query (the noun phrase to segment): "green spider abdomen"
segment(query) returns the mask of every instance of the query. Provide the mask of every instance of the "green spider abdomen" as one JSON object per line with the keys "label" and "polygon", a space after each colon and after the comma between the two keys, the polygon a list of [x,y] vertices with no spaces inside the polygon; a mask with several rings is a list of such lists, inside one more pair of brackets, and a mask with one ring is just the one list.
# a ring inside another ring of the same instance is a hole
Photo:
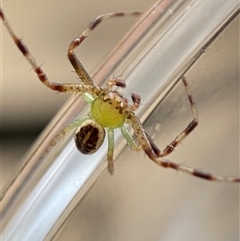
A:
{"label": "green spider abdomen", "polygon": [[105,100],[102,98],[98,98],[93,101],[91,108],[91,112],[92,116],[101,126],[114,129],[120,127],[124,124],[125,120],[125,116],[122,112],[122,109],[119,102],[113,99]]}

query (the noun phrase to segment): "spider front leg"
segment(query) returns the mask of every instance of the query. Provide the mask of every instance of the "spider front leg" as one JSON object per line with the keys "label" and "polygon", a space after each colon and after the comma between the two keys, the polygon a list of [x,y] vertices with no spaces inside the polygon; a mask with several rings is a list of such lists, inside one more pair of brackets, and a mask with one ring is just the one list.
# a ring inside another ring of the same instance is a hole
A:
{"label": "spider front leg", "polygon": [[114,13],[104,14],[99,16],[88,25],[88,26],[79,37],[75,39],[71,42],[69,46],[67,56],[68,54],[68,58],[76,72],[79,77],[86,85],[90,85],[93,86],[95,85],[92,79],[88,73],[85,69],[80,61],[77,57],[74,52],[74,49],[78,47],[85,38],[102,22],[102,20],[109,18],[119,17],[130,16],[139,16],[143,13],[139,12],[117,12],[119,13]]}
{"label": "spider front leg", "polygon": [[[40,66],[37,63],[25,44],[23,42],[14,32],[9,23],[4,13],[0,7],[0,16],[6,28],[14,42],[18,48],[32,67],[39,79],[44,85],[53,90],[60,92],[78,92],[78,86],[71,84],[65,84],[50,82],[47,76]],[[97,17],[94,21],[92,21],[82,34],[77,38],[73,40],[68,49],[68,57],[71,63],[79,77],[83,82],[86,85],[90,87],[96,87],[92,79],[79,60],[75,55],[74,50],[89,34],[103,19],[116,17],[131,16],[137,16],[141,15],[141,12],[121,12],[117,13],[113,13],[101,15]]]}
{"label": "spider front leg", "polygon": [[[79,84],[64,84],[52,82],[50,82],[47,76],[40,66],[37,63],[33,56],[24,42],[15,34],[8,21],[2,9],[0,7],[0,17],[2,20],[6,28],[14,42],[23,55],[32,67],[39,79],[44,85],[53,90],[60,92],[80,92],[78,91],[79,87]],[[90,81],[86,83],[90,84],[89,85],[88,89],[91,88],[95,88],[95,86],[91,84],[91,81]],[[90,80],[91,79],[88,74],[87,76],[86,74],[86,79],[88,76]]]}

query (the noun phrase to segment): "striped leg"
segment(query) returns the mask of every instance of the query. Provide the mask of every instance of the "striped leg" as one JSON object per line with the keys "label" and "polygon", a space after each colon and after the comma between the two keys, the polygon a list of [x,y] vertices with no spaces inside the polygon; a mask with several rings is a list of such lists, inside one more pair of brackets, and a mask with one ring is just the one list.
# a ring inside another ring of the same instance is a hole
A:
{"label": "striped leg", "polygon": [[82,42],[90,33],[93,29],[99,25],[104,19],[117,17],[132,16],[138,16],[142,14],[141,12],[120,12],[116,13],[112,13],[100,15],[88,25],[88,26],[79,37],[75,39],[71,42],[69,46],[67,56],[68,54],[68,58],[79,77],[83,82],[84,84],[89,85],[95,85],[92,79],[87,72],[80,61],[77,57],[74,52],[74,49],[78,47]]}
{"label": "striped leg", "polygon": [[35,72],[42,83],[49,88],[56,91],[61,92],[82,93],[80,94],[88,93],[93,95],[98,94],[99,94],[100,90],[100,88],[94,85],[89,84],[84,86],[80,84],[64,84],[52,82],[50,82],[47,76],[42,69],[37,63],[25,44],[24,44],[22,40],[16,36],[10,25],[3,12],[1,8],[0,9],[0,18],[2,19],[3,23],[8,31],[13,40],[19,49],[32,67]]}
{"label": "striped leg", "polygon": [[170,168],[179,171],[207,180],[212,181],[233,182],[240,182],[240,178],[236,177],[230,177],[216,176],[210,173],[196,169],[179,164],[165,159],[159,159],[159,151],[160,151],[156,145],[145,132],[141,125],[141,124],[137,116],[136,117],[134,113],[133,112],[130,118],[131,118],[132,124],[136,134],[139,142],[142,148],[149,158],[156,163],[156,164],[165,168]]}
{"label": "striped leg", "polygon": [[230,177],[218,176],[211,174],[211,173],[189,167],[179,164],[173,162],[165,159],[160,160],[154,159],[152,159],[156,164],[161,166],[165,168],[169,168],[189,174],[193,176],[201,178],[207,180],[212,181],[231,182],[240,182],[240,178],[238,177]]}
{"label": "striped leg", "polygon": [[193,119],[183,131],[168,145],[166,147],[163,151],[158,154],[159,157],[163,157],[171,153],[179,143],[180,143],[195,129],[198,124],[198,116],[197,109],[188,84],[186,79],[183,75],[182,79],[188,98],[191,107],[191,111],[193,115]]}
{"label": "striped leg", "polygon": [[36,62],[34,58],[31,54],[27,47],[20,38],[17,37],[12,29],[1,8],[0,9],[0,18],[2,19],[3,23],[8,31],[13,40],[17,46],[34,70],[41,82],[49,88],[60,92],[64,92],[64,84],[55,83],[53,82],[49,82],[48,78],[44,72],[41,68]]}
{"label": "striped leg", "polygon": [[[10,25],[2,9],[0,7],[0,17],[13,40],[19,49],[32,67],[39,79],[44,85],[53,90],[60,92],[79,92],[79,84],[65,84],[50,82],[47,76],[40,66],[39,66],[30,52],[27,47],[20,38],[17,37]],[[138,16],[142,13],[138,12],[127,12],[125,13],[114,13],[102,15],[98,17],[92,22],[90,24],[84,32],[70,44],[68,51],[68,57],[76,72],[85,85],[92,87],[96,87],[92,79],[84,68],[81,63],[75,55],[73,50],[85,39],[88,35],[103,19],[115,17],[128,16]]]}

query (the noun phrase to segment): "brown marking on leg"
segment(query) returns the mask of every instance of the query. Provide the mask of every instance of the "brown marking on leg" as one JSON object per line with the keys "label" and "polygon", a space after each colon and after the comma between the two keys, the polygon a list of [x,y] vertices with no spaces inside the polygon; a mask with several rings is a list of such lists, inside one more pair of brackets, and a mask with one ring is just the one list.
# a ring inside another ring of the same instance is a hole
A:
{"label": "brown marking on leg", "polygon": [[0,9],[0,17],[1,17],[3,21],[5,21],[5,17],[3,12],[1,8]]}
{"label": "brown marking on leg", "polygon": [[26,45],[23,43],[21,39],[16,38],[15,40],[14,38],[14,41],[19,49],[22,53],[25,57],[29,52]]}
{"label": "brown marking on leg", "polygon": [[161,152],[157,145],[155,143],[152,139],[148,134],[148,133],[145,132],[147,138],[150,144],[152,149],[157,156],[159,156],[159,155]]}
{"label": "brown marking on leg", "polygon": [[184,132],[186,136],[190,134],[197,126],[198,125],[198,121],[194,120],[191,122],[190,123],[184,131]]}
{"label": "brown marking on leg", "polygon": [[6,18],[1,8],[0,10],[0,16],[2,19],[4,24],[12,38],[18,48],[27,60],[34,70],[36,74],[37,74],[39,79],[44,85],[53,90],[55,90],[61,92],[65,92],[65,89],[64,84],[55,83],[49,82],[49,81],[46,75],[42,69],[38,65],[34,58],[31,54],[27,47],[21,39],[16,36]]}
{"label": "brown marking on leg", "polygon": [[142,127],[142,126],[139,119],[132,110],[129,114],[130,114],[129,119],[131,120],[132,126],[136,135],[138,141],[143,150],[147,155],[153,161],[159,156],[157,155],[160,151],[153,141],[151,139],[149,136]]}
{"label": "brown marking on leg", "polygon": [[164,149],[159,155],[159,157],[163,157],[170,154],[176,147],[180,143],[197,127],[198,123],[198,118],[197,109],[188,84],[186,79],[183,75],[182,79],[183,85],[184,83],[185,90],[187,94],[193,116],[193,119],[183,131],[168,145],[164,148]]}
{"label": "brown marking on leg", "polygon": [[89,24],[88,28],[91,30],[92,30],[96,27],[97,27],[98,24],[100,24],[104,17],[104,15],[101,15],[99,16]]}
{"label": "brown marking on leg", "polygon": [[210,173],[182,165],[165,159],[150,159],[152,160],[158,165],[163,167],[166,168],[170,168],[187,174],[203,179],[210,181],[229,182],[239,183],[240,182],[240,178],[238,177],[231,177],[217,176]]}
{"label": "brown marking on leg", "polygon": [[83,40],[89,35],[91,31],[99,25],[104,19],[109,18],[127,16],[138,16],[142,14],[143,13],[137,12],[127,12],[125,13],[113,13],[101,15],[91,22],[88,26],[79,37],[73,40],[70,44],[68,48],[68,51],[67,56],[76,72],[79,77],[85,84],[95,86],[94,82],[93,81],[85,69],[82,64],[74,53],[74,49],[78,47]]}

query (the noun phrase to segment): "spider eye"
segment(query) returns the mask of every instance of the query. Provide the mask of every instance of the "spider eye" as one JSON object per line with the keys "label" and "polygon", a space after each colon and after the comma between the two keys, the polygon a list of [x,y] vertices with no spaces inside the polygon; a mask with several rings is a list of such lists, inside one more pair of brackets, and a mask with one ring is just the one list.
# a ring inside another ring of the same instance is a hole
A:
{"label": "spider eye", "polygon": [[98,150],[101,146],[104,140],[105,136],[105,129],[100,125],[94,121],[92,120],[85,120],[77,129],[75,135],[75,140],[76,146],[81,153],[88,155],[92,154]]}

